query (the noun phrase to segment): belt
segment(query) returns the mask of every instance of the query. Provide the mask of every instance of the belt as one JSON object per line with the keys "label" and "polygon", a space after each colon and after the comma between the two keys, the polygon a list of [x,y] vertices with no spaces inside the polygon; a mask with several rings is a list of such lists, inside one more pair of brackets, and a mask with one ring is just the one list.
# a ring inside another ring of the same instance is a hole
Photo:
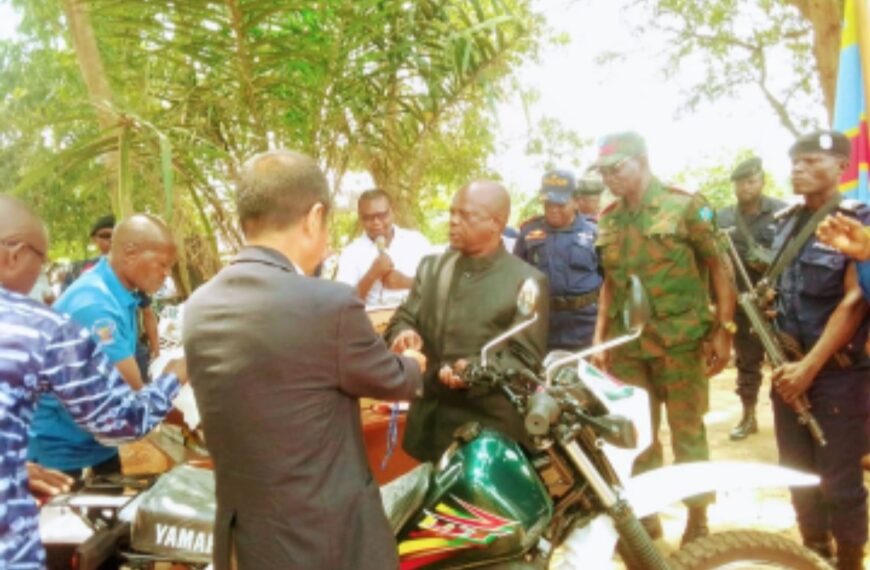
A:
{"label": "belt", "polygon": [[599,290],[597,289],[580,295],[572,296],[555,296],[550,298],[550,309],[556,311],[568,311],[582,309],[597,302],[599,295]]}

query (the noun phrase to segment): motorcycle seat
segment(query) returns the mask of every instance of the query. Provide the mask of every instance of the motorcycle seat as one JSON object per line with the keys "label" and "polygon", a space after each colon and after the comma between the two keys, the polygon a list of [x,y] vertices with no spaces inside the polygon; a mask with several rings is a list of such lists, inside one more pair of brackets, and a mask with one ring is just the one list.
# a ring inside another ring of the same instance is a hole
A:
{"label": "motorcycle seat", "polygon": [[401,529],[408,520],[421,506],[428,490],[433,468],[432,463],[423,463],[403,475],[380,488],[384,509],[394,534],[398,534]]}

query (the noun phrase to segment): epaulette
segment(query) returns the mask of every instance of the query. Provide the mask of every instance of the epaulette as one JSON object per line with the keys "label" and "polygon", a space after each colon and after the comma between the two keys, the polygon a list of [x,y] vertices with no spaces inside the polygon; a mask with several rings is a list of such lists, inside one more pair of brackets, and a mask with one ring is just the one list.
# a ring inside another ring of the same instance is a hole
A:
{"label": "epaulette", "polygon": [[529,224],[540,221],[544,219],[544,215],[539,215],[528,219],[524,221],[520,224],[520,229],[521,231]]}
{"label": "epaulette", "polygon": [[862,210],[866,209],[868,205],[858,200],[852,199],[842,199],[837,209],[849,214],[856,215],[860,214]]}
{"label": "epaulette", "polygon": [[780,220],[792,214],[804,205],[801,203],[796,203],[787,206],[779,210],[772,215],[775,220]]}

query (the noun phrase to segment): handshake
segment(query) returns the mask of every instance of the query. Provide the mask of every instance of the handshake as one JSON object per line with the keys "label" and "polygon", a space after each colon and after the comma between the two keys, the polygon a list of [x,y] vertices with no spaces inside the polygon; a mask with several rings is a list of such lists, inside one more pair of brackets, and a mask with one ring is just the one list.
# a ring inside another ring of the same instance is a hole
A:
{"label": "handshake", "polygon": [[[427,365],[427,360],[425,356],[421,351],[423,346],[423,342],[421,336],[415,331],[410,329],[401,332],[395,338],[390,346],[390,350],[395,353],[408,357],[414,358],[420,366],[421,371],[425,372]],[[452,366],[446,364],[441,367],[438,376],[440,382],[449,387],[455,389],[467,388],[467,385],[460,375],[467,365],[467,361],[463,360],[459,360]]]}
{"label": "handshake", "polygon": [[412,330],[405,330],[395,337],[389,349],[395,353],[403,356],[412,358],[416,360],[422,372],[425,373],[427,366],[427,357],[421,352],[423,344],[422,339],[416,331]]}

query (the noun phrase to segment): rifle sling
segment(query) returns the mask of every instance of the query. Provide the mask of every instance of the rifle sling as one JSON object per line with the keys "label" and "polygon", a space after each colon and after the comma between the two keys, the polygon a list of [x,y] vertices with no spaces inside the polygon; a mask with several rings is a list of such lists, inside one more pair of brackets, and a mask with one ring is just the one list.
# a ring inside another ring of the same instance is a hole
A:
{"label": "rifle sling", "polygon": [[773,285],[778,277],[799,253],[823,219],[837,208],[843,196],[838,194],[829,200],[813,214],[807,222],[796,235],[792,235],[778,253],[774,261],[763,277],[766,282]]}

